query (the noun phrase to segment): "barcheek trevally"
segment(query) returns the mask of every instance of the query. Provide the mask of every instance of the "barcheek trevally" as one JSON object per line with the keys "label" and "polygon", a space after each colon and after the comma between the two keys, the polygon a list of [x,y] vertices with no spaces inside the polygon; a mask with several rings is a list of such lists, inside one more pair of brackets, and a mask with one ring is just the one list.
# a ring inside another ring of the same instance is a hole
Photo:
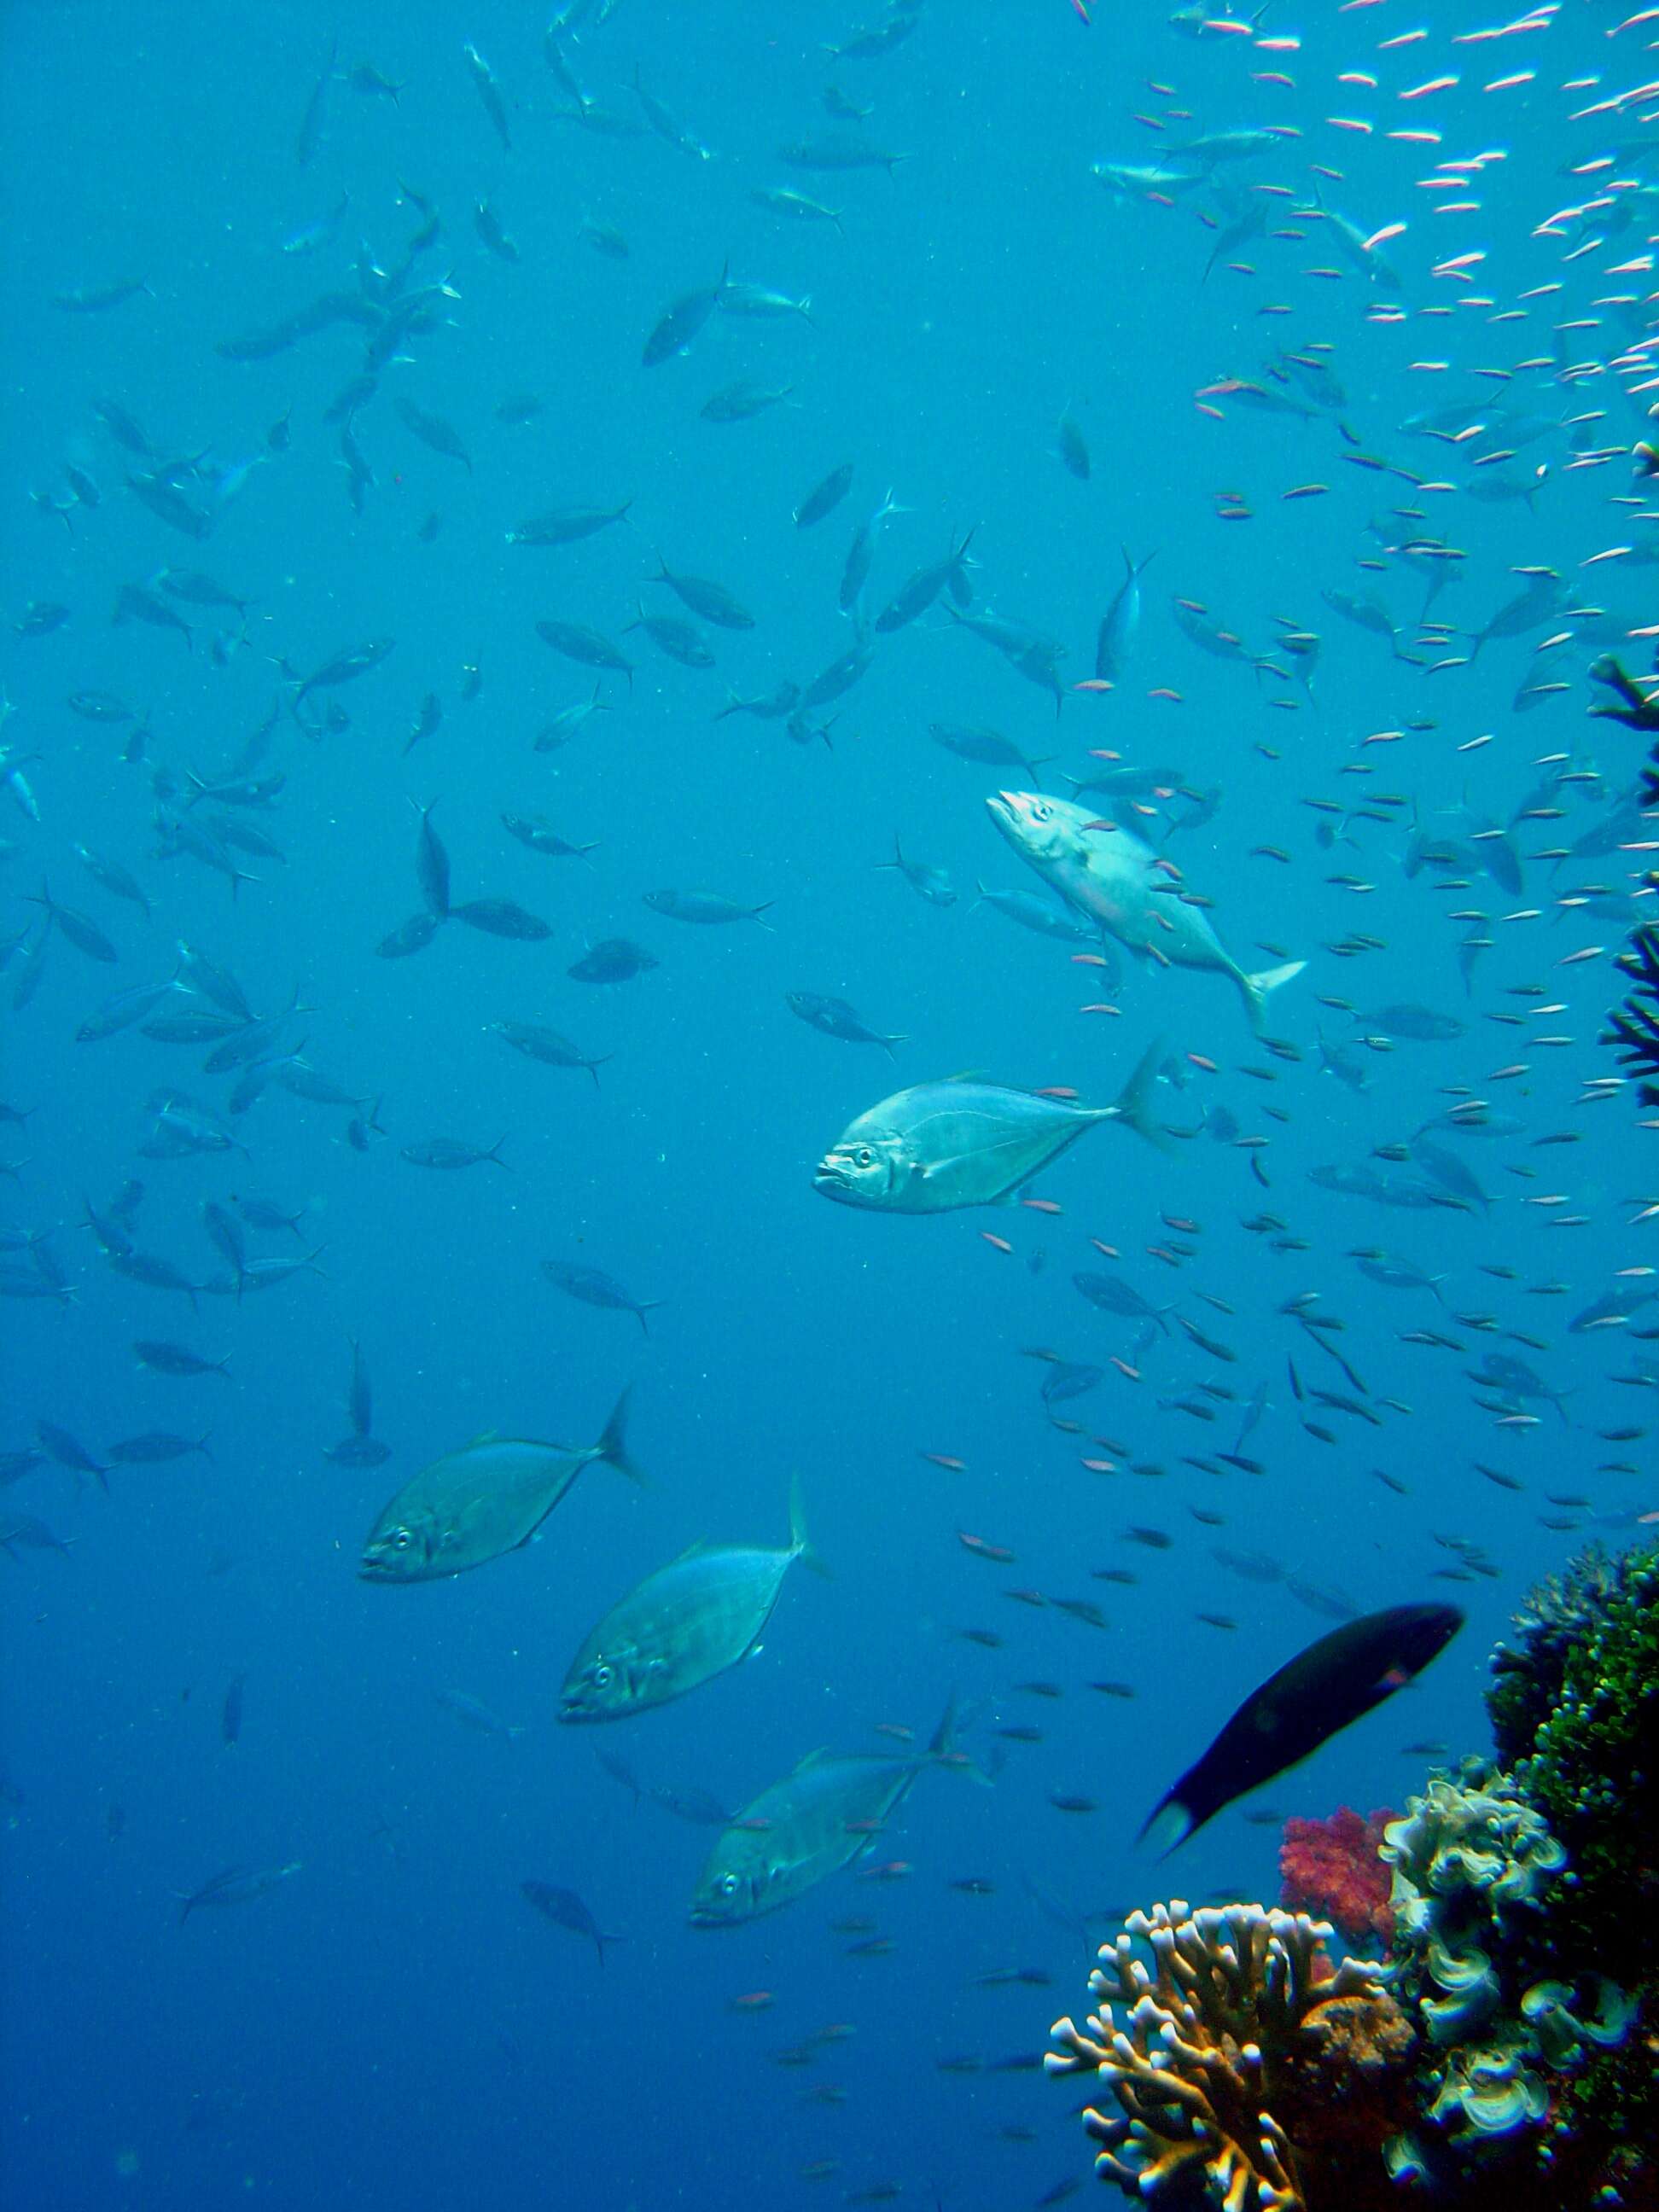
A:
{"label": "barcheek trevally", "polygon": [[939,1765],[981,1778],[953,1744],[954,1708],[948,1709],[926,1751],[905,1760],[814,1752],[786,1778],[762,1793],[728,1826],[717,1840],[700,1877],[690,1916],[695,1926],[732,1926],[788,1904],[866,1850],[921,1773]]}
{"label": "barcheek trevally", "polygon": [[789,1570],[799,1558],[823,1571],[807,1540],[799,1483],[791,1487],[791,1542],[781,1549],[697,1545],[641,1583],[607,1613],[585,1640],[568,1668],[561,1692],[560,1720],[567,1722],[617,1720],[666,1704],[708,1681],[757,1651]]}
{"label": "barcheek trevally", "polygon": [[1095,1109],[1056,1098],[975,1081],[948,1080],[916,1085],[890,1097],[856,1118],[828,1151],[814,1174],[815,1188],[839,1203],[869,1210],[921,1215],[1006,1201],[1069,1145],[1100,1122],[1120,1121],[1155,1145],[1164,1141],[1149,1111],[1162,1046],[1155,1045],[1143,1058],[1115,1103]]}
{"label": "barcheek trevally", "polygon": [[1176,887],[1152,848],[1127,830],[1091,828],[1095,817],[1077,804],[1038,793],[1003,792],[985,801],[994,824],[1018,854],[1073,909],[1133,951],[1165,964],[1222,972],[1237,987],[1254,1029],[1262,1029],[1268,995],[1301,972],[1306,963],[1297,961],[1253,973],[1247,971],[1224,949],[1203,910],[1172,895]]}
{"label": "barcheek trevally", "polygon": [[358,1570],[361,1578],[379,1583],[408,1583],[445,1577],[481,1565],[529,1541],[588,1462],[600,1459],[636,1480],[641,1479],[626,1452],[625,1431],[628,1392],[623,1391],[598,1443],[574,1449],[539,1441],[483,1437],[422,1468],[384,1508],[365,1543]]}

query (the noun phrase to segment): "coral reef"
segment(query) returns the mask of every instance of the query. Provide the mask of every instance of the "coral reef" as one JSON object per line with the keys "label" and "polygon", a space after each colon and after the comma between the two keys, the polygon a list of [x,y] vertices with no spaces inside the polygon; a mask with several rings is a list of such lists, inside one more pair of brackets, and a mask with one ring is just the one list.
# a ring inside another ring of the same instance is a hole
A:
{"label": "coral reef", "polygon": [[1518,1788],[1541,1812],[1566,1849],[1572,1868],[1552,1913],[1557,1949],[1629,1985],[1659,1985],[1659,1546],[1648,1543],[1612,1558],[1593,1546],[1563,1575],[1537,1587],[1516,1617],[1518,1646],[1498,1646],[1487,1701],[1501,1757],[1511,1765]]}
{"label": "coral reef", "polygon": [[1401,2173],[1426,2169],[1456,2205],[1522,2203],[1572,2212],[1581,2204],[1659,2204],[1653,2146],[1659,2142],[1659,1548],[1649,1544],[1613,1557],[1596,1546],[1531,1593],[1516,1616],[1516,1637],[1495,1650],[1487,1702],[1503,1771],[1468,1759],[1455,1774],[1436,1776],[1387,1832],[1382,1852],[1395,1869],[1396,1990],[1426,2032],[1417,2075],[1423,2123],[1395,2154]]}
{"label": "coral reef", "polygon": [[1424,2163],[1455,2166],[1459,2153],[1543,2124],[1552,2104],[1546,2073],[1561,2069],[1609,2021],[1615,2041],[1628,2024],[1628,2008],[1597,1992],[1596,2026],[1586,2027],[1570,2011],[1575,1993],[1563,1984],[1530,1978],[1551,1956],[1546,1903],[1568,1856],[1540,1814],[1522,1799],[1510,1777],[1476,1760],[1466,1760],[1457,1779],[1437,1774],[1385,1832],[1382,1856],[1394,1869],[1397,1988],[1423,2022],[1430,2048],[1418,2070],[1419,2094],[1432,2136]]}
{"label": "coral reef", "polygon": [[1566,1863],[1566,1853],[1540,1816],[1499,1771],[1474,1759],[1465,1761],[1458,1780],[1437,1774],[1385,1832],[1381,1856],[1393,1869],[1396,1962],[1401,1986],[1418,2002],[1431,2041],[1441,2047],[1466,2045],[1498,2013],[1503,1996],[1501,1962],[1511,1967],[1542,1945],[1544,1893]]}
{"label": "coral reef", "polygon": [[[1614,720],[1638,732],[1659,730],[1659,696],[1651,676],[1632,679],[1616,656],[1604,655],[1592,664],[1589,672],[1594,680],[1604,686],[1610,696],[1591,706],[1589,711],[1593,718]],[[1651,765],[1644,772],[1643,805],[1659,805],[1659,770]]]}
{"label": "coral reef", "polygon": [[1110,2093],[1084,2113],[1101,2175],[1140,2201],[1231,2212],[1376,2212],[1415,2200],[1428,2212],[1659,2212],[1659,1546],[1649,1540],[1616,1556],[1595,1547],[1529,1595],[1493,1658],[1488,1702],[1500,1764],[1473,1759],[1431,1776],[1397,1820],[1343,1808],[1328,1820],[1287,1822],[1280,1858],[1287,1905],[1322,1908],[1352,1942],[1384,1942],[1392,1908],[1392,1964],[1328,1959],[1329,1921],[1247,1904],[1194,1912],[1178,1901],[1133,1914],[1090,1979],[1095,2008],[1083,2026],[1057,2022],[1049,2072],[1091,2075]]}
{"label": "coral reef", "polygon": [[[1601,1042],[1615,1046],[1620,1063],[1641,1079],[1638,1096],[1644,1107],[1659,1106],[1659,931],[1651,926],[1638,926],[1615,964],[1633,981],[1633,988],[1621,1005],[1613,1010]],[[1639,732],[1659,731],[1659,684],[1652,675],[1632,678],[1616,658],[1606,655],[1593,664],[1589,672],[1609,696],[1589,709],[1592,716],[1614,720]],[[1655,742],[1643,771],[1640,802],[1644,813],[1659,807],[1659,742]],[[1656,880],[1650,872],[1644,880],[1650,889]]]}
{"label": "coral reef", "polygon": [[1626,950],[1619,955],[1614,964],[1634,982],[1624,1000],[1611,1011],[1601,1042],[1616,1046],[1619,1063],[1641,1079],[1638,1096],[1644,1107],[1659,1106],[1659,930],[1648,924],[1633,930]]}
{"label": "coral reef", "polygon": [[[1417,2038],[1374,1966],[1347,1958],[1334,1968],[1322,1947],[1334,1932],[1328,1923],[1251,1904],[1195,1911],[1176,1899],[1132,1915],[1114,1945],[1103,1947],[1089,1988],[1097,2007],[1080,2031],[1068,2017],[1054,2024],[1046,2068],[1052,2075],[1094,2075],[1110,2088],[1116,2112],[1085,2111],[1085,2129],[1102,2145],[1096,2170],[1131,2193],[1177,2205],[1212,2204],[1235,2212],[1380,2212],[1395,2193],[1381,2151],[1413,2109],[1407,2059]],[[1143,1942],[1152,1952],[1150,1969],[1136,1948]]]}
{"label": "coral reef", "polygon": [[1389,1870],[1379,1855],[1385,1827],[1396,1815],[1382,1808],[1365,1818],[1345,1805],[1326,1820],[1292,1816],[1286,1820],[1279,1856],[1283,1885],[1279,1902],[1288,1909],[1324,1914],[1348,1942],[1361,1948],[1375,1946],[1379,1955],[1387,1956],[1394,1926]]}
{"label": "coral reef", "polygon": [[1623,1591],[1646,1559],[1641,1550],[1610,1554],[1601,1543],[1591,1543],[1560,1574],[1547,1577],[1529,1591],[1512,1618],[1519,1648],[1502,1642],[1494,1648],[1490,1662],[1493,1680],[1485,1697],[1498,1759],[1506,1765],[1526,1755],[1561,1697],[1572,1644],[1595,1631],[1598,1619]]}

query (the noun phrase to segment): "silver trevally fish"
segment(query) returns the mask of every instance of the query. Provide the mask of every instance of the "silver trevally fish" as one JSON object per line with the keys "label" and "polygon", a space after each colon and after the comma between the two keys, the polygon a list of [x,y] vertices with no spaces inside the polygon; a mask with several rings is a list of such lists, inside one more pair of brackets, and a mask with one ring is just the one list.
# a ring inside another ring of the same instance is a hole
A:
{"label": "silver trevally fish", "polygon": [[776,1604],[785,1577],[797,1559],[823,1571],[807,1540],[799,1483],[791,1486],[791,1540],[786,1548],[715,1547],[700,1542],[623,1597],[588,1635],[570,1665],[561,1692],[560,1719],[568,1722],[618,1719],[670,1702],[733,1666],[754,1651]]}
{"label": "silver trevally fish", "polygon": [[407,1583],[447,1577],[477,1565],[528,1542],[588,1462],[600,1459],[636,1480],[643,1479],[626,1454],[625,1431],[629,1392],[624,1389],[597,1444],[577,1448],[486,1434],[422,1469],[383,1509],[366,1541],[358,1569],[361,1578],[384,1583]]}
{"label": "silver trevally fish", "polygon": [[865,1850],[920,1774],[935,1765],[976,1772],[953,1744],[954,1705],[947,1710],[927,1750],[904,1760],[814,1751],[786,1778],[763,1792],[721,1832],[700,1877],[690,1914],[694,1924],[711,1927],[737,1924],[788,1904]]}
{"label": "silver trevally fish", "polygon": [[945,1080],[917,1085],[892,1095],[856,1118],[830,1147],[815,1172],[815,1188],[836,1202],[866,1209],[921,1214],[1006,1201],[1085,1131],[1103,1121],[1120,1121],[1157,1146],[1164,1140],[1149,1110],[1163,1047],[1156,1043],[1143,1058],[1118,1100],[1108,1108],[1086,1108],[1064,1100],[969,1079]]}
{"label": "silver trevally fish", "polygon": [[1302,972],[1306,962],[1296,961],[1254,973],[1245,971],[1222,946],[1203,910],[1173,895],[1176,887],[1152,848],[1122,829],[1091,830],[1097,817],[1077,804],[1037,793],[1004,792],[985,801],[993,821],[1013,848],[1072,907],[1133,951],[1167,965],[1221,971],[1238,987],[1254,1029],[1261,1030],[1268,995]]}

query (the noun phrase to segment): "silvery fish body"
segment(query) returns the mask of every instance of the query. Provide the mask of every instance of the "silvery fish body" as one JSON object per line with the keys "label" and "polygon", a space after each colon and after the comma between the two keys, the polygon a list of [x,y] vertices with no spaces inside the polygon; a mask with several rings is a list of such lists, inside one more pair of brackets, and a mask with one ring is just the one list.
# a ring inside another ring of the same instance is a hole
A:
{"label": "silvery fish body", "polygon": [[1261,1028],[1268,994],[1301,972],[1305,963],[1297,961],[1253,974],[1246,971],[1221,945],[1204,911],[1174,895],[1175,886],[1153,849],[1126,830],[1091,830],[1096,817],[1078,804],[1036,793],[1002,792],[985,802],[993,821],[1019,855],[1078,912],[1134,952],[1166,964],[1222,972],[1238,988],[1253,1026]]}
{"label": "silvery fish body", "polygon": [[1005,1201],[1081,1135],[1100,1122],[1121,1120],[1156,1142],[1145,1113],[1157,1062],[1156,1049],[1142,1061],[1118,1103],[1095,1109],[994,1085],[966,1080],[927,1083],[895,1093],[855,1119],[830,1148],[815,1172],[815,1188],[841,1204],[891,1212],[926,1214]]}
{"label": "silvery fish body", "polygon": [[694,1925],[732,1926],[789,1904],[866,1850],[921,1773],[930,1765],[953,1760],[949,1711],[927,1751],[904,1761],[814,1751],[787,1778],[766,1790],[740,1813],[719,1837],[700,1877],[690,1914]]}
{"label": "silvery fish body", "polygon": [[665,1704],[736,1665],[757,1649],[792,1565],[809,1552],[798,1494],[792,1498],[792,1539],[785,1548],[717,1547],[699,1544],[635,1586],[593,1629],[572,1662],[561,1692],[560,1719],[570,1722],[620,1718]]}
{"label": "silvery fish body", "polygon": [[599,1458],[637,1478],[625,1449],[626,1391],[618,1401],[599,1443],[576,1449],[535,1441],[484,1436],[422,1468],[384,1508],[366,1541],[358,1569],[361,1578],[382,1583],[406,1583],[450,1577],[528,1542],[587,1463]]}

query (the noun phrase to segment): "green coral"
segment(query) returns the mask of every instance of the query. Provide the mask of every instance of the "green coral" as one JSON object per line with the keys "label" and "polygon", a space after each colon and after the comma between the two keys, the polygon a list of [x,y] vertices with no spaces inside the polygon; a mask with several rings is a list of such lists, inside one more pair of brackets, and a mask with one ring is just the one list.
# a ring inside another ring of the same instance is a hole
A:
{"label": "green coral", "polygon": [[1557,1952],[1631,1985],[1659,1984],[1659,1921],[1651,1903],[1659,1856],[1659,1547],[1650,1544],[1612,1558],[1594,1547],[1561,1578],[1534,1589],[1517,1619],[1521,1649],[1498,1648],[1488,1701],[1501,1756],[1511,1765],[1516,1785],[1565,1845],[1571,1864],[1551,1910]]}
{"label": "green coral", "polygon": [[1659,1547],[1647,1542],[1616,1555],[1595,1547],[1530,1594],[1516,1618],[1516,1636],[1494,1653],[1488,1702],[1501,1768],[1468,1761],[1456,1774],[1437,1776],[1388,1832],[1382,1856],[1394,1864],[1399,1990],[1426,2031],[1418,2075],[1419,2124],[1393,2148],[1393,2171],[1448,2185],[1459,2204],[1572,2212],[1595,2204],[1659,2207]]}
{"label": "green coral", "polygon": [[1561,1942],[1560,1899],[1572,1893],[1570,1856],[1517,1776],[1468,1759],[1455,1774],[1437,1774],[1385,1832],[1382,1856],[1393,1868],[1396,1992],[1426,2031],[1416,2073],[1419,2123],[1389,2148],[1389,2167],[1398,2181],[1423,2181],[1473,2212],[1505,2212],[1519,2203],[1532,2212],[1577,2212],[1592,2205],[1649,2205],[1655,2177],[1642,2147],[1652,2139],[1653,2057],[1632,2031],[1638,2000],[1616,1981],[1582,1964],[1580,1954]]}
{"label": "green coral", "polygon": [[[1567,1854],[1507,1775],[1471,1759],[1455,1777],[1437,1774],[1385,1832],[1381,1855],[1392,1868],[1398,1989],[1415,2002],[1432,2047],[1445,2057],[1431,2059],[1419,2074],[1427,2118],[1449,2143],[1504,2135],[1540,2122],[1550,2102],[1540,2069],[1551,2063],[1527,2008],[1532,1997],[1530,1966],[1551,1955],[1547,1905]],[[1540,2002],[1532,2005],[1560,2046],[1567,2040],[1557,2014],[1573,1996],[1566,1990],[1553,2013]]]}

